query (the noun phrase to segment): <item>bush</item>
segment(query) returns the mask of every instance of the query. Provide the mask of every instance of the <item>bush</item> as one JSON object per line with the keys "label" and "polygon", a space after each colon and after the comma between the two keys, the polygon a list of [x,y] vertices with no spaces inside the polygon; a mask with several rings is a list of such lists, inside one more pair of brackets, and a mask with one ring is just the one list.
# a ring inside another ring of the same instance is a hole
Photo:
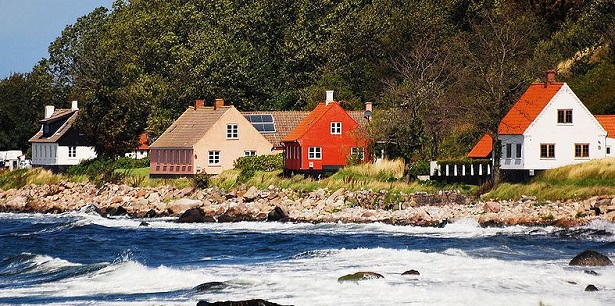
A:
{"label": "bush", "polygon": [[193,186],[196,188],[203,189],[208,188],[210,184],[210,179],[209,175],[205,172],[204,171],[202,172],[197,174],[192,177]]}
{"label": "bush", "polygon": [[284,164],[282,154],[277,154],[275,155],[271,155],[249,156],[238,158],[234,163],[234,168],[241,171],[237,181],[241,182],[245,182],[252,178],[257,171],[264,171],[269,172],[284,169]]}
{"label": "bush", "polygon": [[430,165],[428,162],[424,161],[417,161],[412,164],[408,167],[407,172],[411,177],[415,178],[420,175],[428,175],[430,171]]}
{"label": "bush", "polygon": [[148,157],[141,159],[135,159],[128,157],[121,157],[115,161],[115,164],[116,168],[123,169],[145,168],[150,166],[150,158]]}

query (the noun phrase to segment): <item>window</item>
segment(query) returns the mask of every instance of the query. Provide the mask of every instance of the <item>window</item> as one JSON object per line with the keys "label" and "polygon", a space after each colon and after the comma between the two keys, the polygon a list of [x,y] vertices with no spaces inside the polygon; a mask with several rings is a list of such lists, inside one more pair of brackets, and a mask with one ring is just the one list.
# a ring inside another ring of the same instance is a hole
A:
{"label": "window", "polygon": [[342,134],[342,123],[340,122],[331,122],[330,125],[330,133],[334,135],[337,135]]}
{"label": "window", "polygon": [[506,146],[505,150],[506,158],[508,159],[512,158],[512,145],[511,143],[507,143]]}
{"label": "window", "polygon": [[76,157],[76,147],[74,146],[70,146],[68,149],[68,157],[72,158]]}
{"label": "window", "polygon": [[44,124],[43,127],[43,135],[44,137],[48,137],[50,133],[50,125],[48,124]]}
{"label": "window", "polygon": [[364,148],[362,147],[352,147],[351,150],[351,154],[353,157],[357,157],[355,158],[360,161],[364,160]]}
{"label": "window", "polygon": [[558,110],[557,123],[570,124],[573,122],[572,113],[572,109],[560,109]]}
{"label": "window", "polygon": [[516,158],[518,159],[522,157],[522,144],[518,143],[517,145],[516,143]]}
{"label": "window", "polygon": [[227,139],[237,139],[238,137],[238,125],[236,124],[227,124],[227,130],[226,134]]}
{"label": "window", "polygon": [[588,158],[589,156],[589,144],[575,144],[575,157],[578,158]]}
{"label": "window", "polygon": [[208,163],[211,165],[219,165],[220,163],[220,151],[209,151],[208,154]]}
{"label": "window", "polygon": [[610,155],[611,153],[611,147],[609,146],[610,147],[606,147],[606,154]]}
{"label": "window", "polygon": [[256,151],[251,150],[249,151],[244,151],[244,156],[254,156],[258,155],[256,153]]}
{"label": "window", "polygon": [[309,147],[308,150],[308,159],[321,159],[322,157],[321,147]]}
{"label": "window", "polygon": [[555,154],[554,150],[555,146],[554,144],[541,144],[540,149],[541,147],[540,156],[542,158],[555,158]]}

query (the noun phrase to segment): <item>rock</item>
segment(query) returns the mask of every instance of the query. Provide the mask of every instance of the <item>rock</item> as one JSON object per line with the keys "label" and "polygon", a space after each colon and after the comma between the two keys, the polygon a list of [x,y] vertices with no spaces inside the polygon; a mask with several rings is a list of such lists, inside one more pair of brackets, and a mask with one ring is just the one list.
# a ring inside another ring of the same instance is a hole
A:
{"label": "rock", "polygon": [[127,213],[127,211],[124,207],[120,206],[116,207],[118,208],[108,208],[107,210],[107,214],[110,216],[119,216],[126,215]]}
{"label": "rock", "polygon": [[258,190],[254,185],[247,190],[245,194],[243,194],[243,199],[248,202],[252,201],[259,195]]}
{"label": "rock", "polygon": [[138,225],[141,226],[149,226],[149,223],[145,221],[143,221]]}
{"label": "rock", "polygon": [[522,195],[520,201],[523,202],[532,201],[536,201],[536,197],[534,196],[530,196]]}
{"label": "rock", "polygon": [[500,212],[501,208],[501,205],[497,202],[486,202],[483,206],[483,211],[487,213],[496,213]]}
{"label": "rock", "polygon": [[176,192],[175,196],[178,198],[183,198],[193,193],[195,189],[195,187],[191,186],[187,186],[189,187],[184,187],[184,188]]}
{"label": "rock", "polygon": [[378,273],[372,272],[355,272],[357,273],[345,275],[339,278],[338,277],[338,282],[351,281],[357,281],[364,280],[377,279],[384,278],[384,276]]}
{"label": "rock", "polygon": [[170,202],[167,208],[175,215],[179,215],[183,212],[191,208],[193,208],[201,205],[201,201],[199,200],[195,200],[187,198],[183,198]]}
{"label": "rock", "polygon": [[268,214],[267,219],[267,221],[287,221],[289,218],[288,212],[283,208],[277,206]]}
{"label": "rock", "polygon": [[99,209],[95,204],[87,204],[80,209],[79,212],[82,213],[93,215],[97,215],[102,216],[102,212]]}
{"label": "rock", "polygon": [[588,292],[592,292],[599,291],[597,287],[595,285],[591,284],[589,285],[587,285],[584,291]]}
{"label": "rock", "polygon": [[569,265],[576,266],[606,266],[613,265],[610,259],[606,256],[595,251],[590,250],[586,250],[576,256],[570,261]]}
{"label": "rock", "polygon": [[155,210],[151,209],[147,211],[144,215],[145,218],[153,218],[157,216],[157,214]]}
{"label": "rock", "polygon": [[596,275],[600,275],[595,271],[591,270],[584,270],[584,273],[591,275],[598,276]]}
{"label": "rock", "polygon": [[252,299],[254,300],[234,301],[223,301],[215,302],[199,301],[196,306],[284,306],[279,304],[260,299]]}
{"label": "rock", "polygon": [[204,283],[196,286],[191,290],[195,291],[200,292],[212,291],[216,291],[224,289],[229,287],[228,283],[223,282],[219,282],[213,281],[215,282],[210,282]]}
{"label": "rock", "polygon": [[178,218],[177,222],[182,223],[196,223],[211,222],[215,222],[215,218],[207,216],[206,215],[202,209],[198,208],[192,208],[187,210]]}
{"label": "rock", "polygon": [[402,275],[420,275],[419,271],[412,269],[413,270],[409,270],[402,273]]}
{"label": "rock", "polygon": [[149,194],[147,198],[148,201],[151,202],[160,202],[160,197],[159,193],[155,192],[154,192],[150,194]]}

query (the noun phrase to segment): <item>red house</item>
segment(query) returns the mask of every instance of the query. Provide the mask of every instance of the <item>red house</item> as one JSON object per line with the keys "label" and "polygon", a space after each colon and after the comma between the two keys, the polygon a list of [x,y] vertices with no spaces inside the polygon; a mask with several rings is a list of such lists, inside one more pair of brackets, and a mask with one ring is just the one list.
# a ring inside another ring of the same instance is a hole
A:
{"label": "red house", "polygon": [[[339,105],[333,98],[333,91],[327,91],[327,100],[321,103],[294,129],[282,140],[284,147],[285,172],[321,172],[329,170],[337,170],[347,165],[349,158],[355,158],[361,162],[366,161],[367,153],[368,139],[360,124]],[[366,111],[366,115],[371,114]]]}

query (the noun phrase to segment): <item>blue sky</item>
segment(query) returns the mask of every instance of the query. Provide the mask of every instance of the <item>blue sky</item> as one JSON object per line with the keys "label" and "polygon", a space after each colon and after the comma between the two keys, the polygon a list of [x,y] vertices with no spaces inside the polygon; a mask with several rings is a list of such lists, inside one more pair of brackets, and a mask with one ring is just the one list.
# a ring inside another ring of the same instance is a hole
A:
{"label": "blue sky", "polygon": [[104,6],[110,8],[114,0],[0,0],[0,79],[4,79],[14,72],[30,72],[33,66],[42,58],[48,58],[48,48],[51,42],[61,35],[62,30],[69,24],[74,24],[77,18],[86,15],[97,7]]}

